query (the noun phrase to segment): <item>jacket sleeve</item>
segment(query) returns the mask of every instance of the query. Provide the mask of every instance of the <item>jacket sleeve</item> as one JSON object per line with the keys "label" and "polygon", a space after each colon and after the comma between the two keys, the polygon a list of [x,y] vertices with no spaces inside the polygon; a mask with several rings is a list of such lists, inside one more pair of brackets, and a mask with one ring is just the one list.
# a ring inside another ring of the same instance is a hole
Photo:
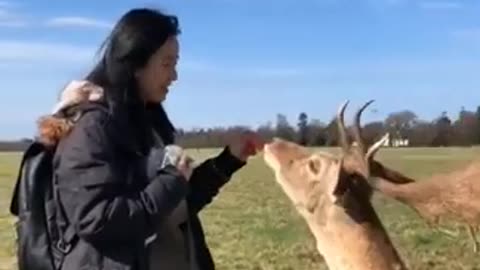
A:
{"label": "jacket sleeve", "polygon": [[145,240],[154,234],[155,224],[159,222],[175,208],[181,200],[186,196],[188,183],[175,167],[169,166],[160,171],[155,178],[150,181],[146,179],[133,179],[133,181],[150,182],[143,190],[133,191],[125,188],[126,178],[124,170],[118,164],[119,154],[115,155],[112,141],[116,132],[121,133],[113,129],[107,115],[98,115],[104,112],[89,112],[78,123],[63,145],[60,155],[60,160],[56,173],[60,189],[60,200],[70,221],[79,237],[94,243],[131,243]]}
{"label": "jacket sleeve", "polygon": [[226,184],[231,178],[232,174],[243,167],[247,163],[238,159],[232,155],[228,147],[225,147],[219,155],[213,158],[208,159],[198,166],[193,172],[189,182],[190,187],[187,199],[190,211],[197,213],[202,210],[205,206],[209,204],[218,193],[222,186]]}

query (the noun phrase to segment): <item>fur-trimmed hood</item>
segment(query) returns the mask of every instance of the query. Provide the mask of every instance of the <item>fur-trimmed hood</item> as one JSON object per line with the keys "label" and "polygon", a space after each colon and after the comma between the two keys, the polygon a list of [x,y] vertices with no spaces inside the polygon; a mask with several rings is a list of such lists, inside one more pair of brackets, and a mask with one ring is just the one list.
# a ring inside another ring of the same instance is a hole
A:
{"label": "fur-trimmed hood", "polygon": [[73,119],[74,115],[67,113],[67,110],[73,106],[89,101],[97,101],[103,98],[104,91],[103,88],[85,80],[72,80],[62,91],[58,101],[54,106],[50,114],[40,117],[37,122],[38,131],[38,139],[47,146],[53,147],[70,132],[74,125]]}

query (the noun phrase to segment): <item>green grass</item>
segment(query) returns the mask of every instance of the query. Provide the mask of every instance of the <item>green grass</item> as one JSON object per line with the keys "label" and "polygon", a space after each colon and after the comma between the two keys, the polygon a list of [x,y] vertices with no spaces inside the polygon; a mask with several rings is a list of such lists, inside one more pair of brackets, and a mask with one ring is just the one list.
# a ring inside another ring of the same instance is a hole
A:
{"label": "green grass", "polygon": [[13,227],[13,223],[14,219],[9,215],[9,207],[12,189],[17,172],[17,168],[20,161],[20,154],[0,153],[0,270],[7,270],[14,269],[14,264],[15,260],[14,253],[15,252],[14,247],[15,235]]}
{"label": "green grass", "polygon": [[[251,160],[249,164],[235,175],[231,182],[225,186],[213,203],[201,213],[206,235],[218,269],[273,270],[293,270],[326,269],[322,259],[315,250],[314,241],[305,224],[276,184],[270,171],[259,157]],[[468,237],[462,226],[458,228],[459,233],[457,237],[429,229],[413,211],[400,204],[377,195],[374,198],[374,204],[393,241],[403,257],[412,269],[480,269],[480,256],[473,254]],[[421,178],[435,172],[441,172],[453,169],[477,156],[480,152],[480,148],[452,148],[430,149],[414,148],[416,149],[382,149],[377,157],[384,163],[411,176]],[[11,269],[14,258],[14,236],[12,219],[8,216],[8,207],[11,191],[19,160],[19,154],[0,154],[0,270]],[[200,160],[215,155],[219,150],[192,150],[192,155]],[[447,224],[441,228],[456,232],[458,227],[454,224]]]}

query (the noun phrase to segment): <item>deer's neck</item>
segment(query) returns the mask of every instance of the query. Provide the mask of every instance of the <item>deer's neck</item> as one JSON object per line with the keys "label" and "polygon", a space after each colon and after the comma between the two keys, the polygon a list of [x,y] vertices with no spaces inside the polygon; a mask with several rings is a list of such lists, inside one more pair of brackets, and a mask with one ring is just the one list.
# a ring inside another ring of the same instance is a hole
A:
{"label": "deer's neck", "polygon": [[318,251],[322,254],[330,270],[408,270],[393,245],[389,237],[372,209],[369,209],[368,214],[361,220],[356,220],[339,208],[329,211],[324,222],[320,221],[317,222],[313,219],[307,222],[316,239]]}
{"label": "deer's neck", "polygon": [[405,184],[401,184],[393,183],[381,178],[374,179],[374,188],[379,191],[384,195],[406,204],[414,208],[416,208],[424,204],[432,203],[432,201],[440,200],[443,196],[440,194],[452,192],[451,188],[452,180],[459,179],[459,173],[455,172],[447,175],[434,175],[428,178]]}
{"label": "deer's neck", "polygon": [[403,182],[399,180],[402,175],[395,172],[386,171],[382,177],[370,179],[374,188],[389,197],[395,199],[413,207],[420,204],[429,203],[432,201],[443,199],[453,192],[459,189],[459,185],[470,186],[469,182],[473,179],[478,179],[480,172],[480,161],[475,160],[455,170],[445,173],[438,173],[423,179],[413,179],[404,177],[403,179],[408,179],[412,181],[408,183],[396,183],[398,182]]}

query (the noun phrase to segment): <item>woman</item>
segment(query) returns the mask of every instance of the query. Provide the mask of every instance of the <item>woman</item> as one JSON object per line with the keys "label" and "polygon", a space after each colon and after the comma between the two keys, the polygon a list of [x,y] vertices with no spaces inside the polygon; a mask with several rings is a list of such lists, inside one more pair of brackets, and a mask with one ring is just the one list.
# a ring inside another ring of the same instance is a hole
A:
{"label": "woman", "polygon": [[78,106],[61,106],[57,113],[40,121],[40,136],[44,142],[57,147],[55,158],[55,172],[59,198],[66,219],[74,232],[65,241],[72,244],[61,269],[96,269],[207,270],[214,269],[214,264],[204,238],[198,212],[208,204],[235,172],[242,167],[253,152],[249,152],[247,140],[241,138],[231,143],[217,156],[207,160],[193,170],[184,162],[163,163],[164,146],[174,144],[174,129],[161,105],[167,95],[170,84],[177,79],[176,66],[179,48],[177,37],[179,30],[176,18],[151,9],[135,9],[126,13],[116,25],[106,43],[102,58],[86,79],[89,89],[95,89],[97,102],[83,102]]}

